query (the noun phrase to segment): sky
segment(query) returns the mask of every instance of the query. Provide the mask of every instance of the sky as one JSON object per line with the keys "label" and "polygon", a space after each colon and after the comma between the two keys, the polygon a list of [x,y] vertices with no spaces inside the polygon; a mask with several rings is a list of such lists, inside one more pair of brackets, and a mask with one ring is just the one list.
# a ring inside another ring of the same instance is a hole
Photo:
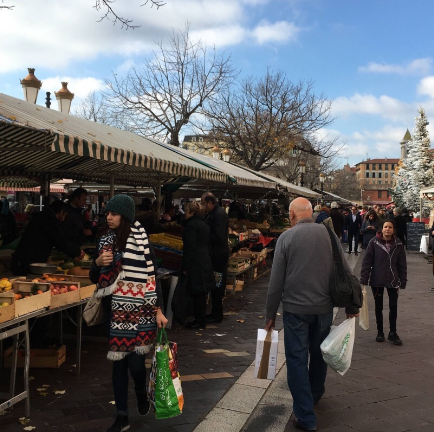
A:
{"label": "sky", "polygon": [[331,100],[334,123],[318,133],[325,138],[337,138],[336,145],[342,147],[338,165],[353,165],[367,158],[400,158],[400,142],[408,128],[412,132],[419,107],[424,107],[428,118],[430,136],[434,138],[434,27],[432,21],[434,14],[434,0],[419,0],[413,3],[406,0],[165,0],[166,4],[159,8],[142,5],[145,0],[117,0],[111,6],[121,15],[132,19],[139,28],[126,30],[108,20],[99,21],[104,12],[94,9],[95,1],[85,0],[64,1],[52,0],[3,0],[0,6],[15,6],[13,10],[0,9],[0,92],[23,99],[20,80],[26,76],[28,67],[36,68],[35,74],[43,83],[37,103],[44,106],[45,91],[55,92],[61,88],[61,81],[68,81],[68,87],[75,95],[71,110],[90,92],[104,90],[106,79],[127,73],[131,66],[140,67],[144,59],[153,57],[156,41],[163,40],[175,29],[184,29],[186,22],[190,23],[191,36],[209,46],[215,46],[218,52],[231,56],[233,66],[240,70],[240,77],[263,76],[267,69],[284,72],[291,82],[313,81],[315,93]]}

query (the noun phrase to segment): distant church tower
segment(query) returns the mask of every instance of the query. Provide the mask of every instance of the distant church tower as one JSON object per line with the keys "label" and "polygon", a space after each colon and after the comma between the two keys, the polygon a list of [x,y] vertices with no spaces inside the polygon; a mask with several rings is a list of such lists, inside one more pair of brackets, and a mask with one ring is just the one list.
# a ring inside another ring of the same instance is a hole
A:
{"label": "distant church tower", "polygon": [[407,144],[412,138],[410,133],[408,129],[407,130],[400,144],[401,144],[401,160],[404,161],[407,157]]}

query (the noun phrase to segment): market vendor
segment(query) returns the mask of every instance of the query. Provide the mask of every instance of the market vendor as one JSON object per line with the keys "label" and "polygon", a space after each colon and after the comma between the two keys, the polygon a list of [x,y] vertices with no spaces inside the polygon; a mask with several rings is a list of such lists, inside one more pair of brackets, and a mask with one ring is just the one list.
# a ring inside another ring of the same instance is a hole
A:
{"label": "market vendor", "polygon": [[65,237],[76,245],[81,246],[87,241],[87,237],[92,235],[91,229],[85,228],[85,220],[82,213],[83,208],[86,204],[88,194],[86,189],[79,187],[72,192],[67,203],[68,207],[67,215],[65,219],[60,225]]}
{"label": "market vendor", "polygon": [[60,226],[68,211],[68,205],[61,201],[57,200],[52,203],[41,212],[35,213],[32,219],[27,225],[22,237],[16,250],[12,257],[11,269],[14,275],[27,275],[30,271],[30,264],[35,263],[46,263],[53,248],[54,247],[77,260],[81,260],[85,254],[79,247],[66,238]]}

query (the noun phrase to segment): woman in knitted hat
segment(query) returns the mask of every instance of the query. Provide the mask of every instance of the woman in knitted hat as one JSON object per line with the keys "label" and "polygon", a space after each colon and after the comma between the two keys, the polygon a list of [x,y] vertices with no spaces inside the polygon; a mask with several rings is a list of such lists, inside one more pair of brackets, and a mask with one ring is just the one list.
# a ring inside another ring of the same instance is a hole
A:
{"label": "woman in knitted hat", "polygon": [[106,225],[102,228],[96,257],[90,271],[90,279],[97,284],[96,296],[102,298],[104,307],[108,313],[110,327],[108,359],[113,361],[112,381],[117,412],[115,422],[106,432],[120,432],[129,429],[128,408],[128,370],[134,379],[138,410],[141,415],[147,415],[150,407],[146,391],[146,377],[145,356],[151,349],[156,335],[157,327],[166,327],[167,320],[161,311],[162,301],[161,287],[156,283],[156,268],[153,253],[145,230],[138,222],[134,222],[135,214],[135,204],[132,198],[123,194],[113,196],[106,206],[107,218]]}

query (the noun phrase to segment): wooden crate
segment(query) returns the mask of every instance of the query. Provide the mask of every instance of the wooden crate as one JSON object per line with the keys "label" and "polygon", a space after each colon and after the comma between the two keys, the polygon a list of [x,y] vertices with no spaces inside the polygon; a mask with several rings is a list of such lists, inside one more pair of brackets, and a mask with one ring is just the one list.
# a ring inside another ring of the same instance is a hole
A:
{"label": "wooden crate", "polygon": [[48,291],[41,294],[34,295],[27,298],[20,299],[15,301],[15,318],[35,311],[49,307],[51,303],[51,293],[48,289]]}
{"label": "wooden crate", "polygon": [[95,284],[80,288],[79,292],[80,294],[80,298],[81,300],[86,299],[91,297],[96,288],[96,286]]}
{"label": "wooden crate", "polygon": [[15,318],[15,307],[14,303],[15,301],[14,297],[15,293],[11,291],[10,292],[0,293],[0,304],[7,303],[10,305],[8,306],[4,306],[0,307],[0,323],[2,323],[11,320]]}
{"label": "wooden crate", "polygon": [[[235,288],[235,292],[239,292],[243,290],[244,285],[244,281],[238,280],[236,282]],[[233,284],[228,284],[230,285],[226,285],[226,291],[233,291]]]}
{"label": "wooden crate", "polygon": [[51,295],[51,303],[48,309],[52,309],[64,306],[68,304],[76,303],[80,301],[80,282],[63,281],[58,283],[60,285],[74,285],[78,287],[78,290],[69,292],[63,294]]}
{"label": "wooden crate", "polygon": [[13,283],[13,288],[14,292],[30,293],[33,286],[34,285],[36,284],[38,290],[46,291],[49,290],[51,282],[35,282],[28,280],[15,280]]}
{"label": "wooden crate", "polygon": [[[57,349],[30,349],[30,368],[58,368],[65,362],[66,356],[66,346],[64,345]],[[5,367],[11,367],[12,362],[12,358],[13,348],[11,347],[4,351],[4,363]],[[25,355],[25,351],[20,349],[17,354],[17,367],[24,367]]]}

